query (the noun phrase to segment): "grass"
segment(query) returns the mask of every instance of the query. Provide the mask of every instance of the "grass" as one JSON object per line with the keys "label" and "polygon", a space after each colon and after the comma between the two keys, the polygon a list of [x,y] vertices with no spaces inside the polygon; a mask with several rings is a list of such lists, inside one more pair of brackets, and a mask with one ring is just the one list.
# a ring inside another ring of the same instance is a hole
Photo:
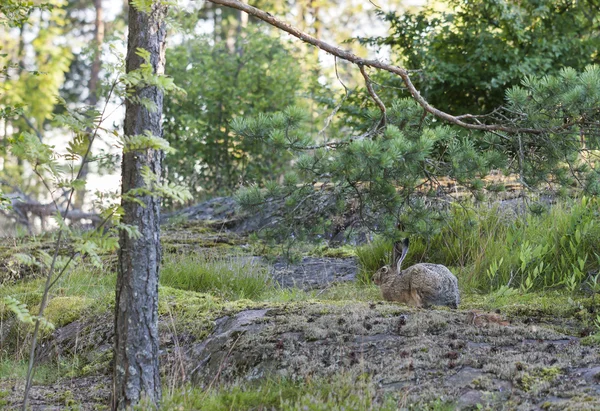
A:
{"label": "grass", "polygon": [[238,385],[216,389],[205,390],[193,387],[189,387],[173,390],[167,394],[163,400],[163,409],[171,410],[186,409],[198,409],[214,411],[239,410],[268,410],[275,409],[284,411],[307,410],[315,411],[326,410],[398,410],[399,401],[390,395],[383,394],[367,376],[359,376],[339,375],[332,379],[308,378],[294,380],[288,379],[267,379],[258,384]]}
{"label": "grass", "polygon": [[[72,368],[68,364],[61,364],[53,363],[51,364],[37,364],[33,381],[37,384],[50,384],[55,382]],[[28,365],[28,361],[22,360],[15,360],[7,357],[0,359],[0,380],[24,380],[27,374]]]}
{"label": "grass", "polygon": [[162,285],[168,286],[179,289],[200,292],[207,292],[228,300],[249,299],[257,299],[266,291],[272,287],[271,281],[266,268],[263,264],[245,258],[241,256],[230,256],[223,258],[194,254],[184,255],[168,256],[162,267],[160,281]]}
{"label": "grass", "polygon": [[[101,270],[87,265],[82,265],[65,274],[52,289],[49,311],[52,311],[55,304],[57,315],[62,315],[60,305],[65,309],[80,309],[81,307],[104,310],[114,305],[114,292],[116,285],[116,277],[113,273],[107,274]],[[41,301],[45,279],[38,279],[21,282],[8,286],[0,287],[0,318],[6,318],[7,313],[2,297],[11,296],[25,304],[33,314],[37,314],[37,310]],[[77,307],[72,306],[76,303]]]}
{"label": "grass", "polygon": [[[600,242],[600,225],[597,220],[600,213],[600,202],[596,199],[583,198],[555,205],[547,209],[542,207],[531,207],[528,212],[519,214],[506,210],[484,206],[468,208],[455,205],[451,208],[448,217],[440,231],[427,241],[420,238],[412,238],[410,251],[404,264],[408,266],[417,262],[431,262],[443,264],[452,268],[457,275],[462,289],[469,292],[489,292],[508,286],[526,291],[560,288],[573,292],[581,290],[582,285],[600,290],[600,285],[587,273],[597,273],[600,267],[600,257],[597,246]],[[359,278],[363,283],[369,283],[371,274],[390,260],[392,243],[383,239],[377,239],[370,244],[358,248],[356,252],[361,266]]]}
{"label": "grass", "polygon": [[373,242],[364,245],[356,249],[356,253],[359,265],[359,271],[357,275],[357,282],[364,284],[372,284],[372,276],[380,267],[391,263],[392,245],[392,241],[380,237],[376,237]]}

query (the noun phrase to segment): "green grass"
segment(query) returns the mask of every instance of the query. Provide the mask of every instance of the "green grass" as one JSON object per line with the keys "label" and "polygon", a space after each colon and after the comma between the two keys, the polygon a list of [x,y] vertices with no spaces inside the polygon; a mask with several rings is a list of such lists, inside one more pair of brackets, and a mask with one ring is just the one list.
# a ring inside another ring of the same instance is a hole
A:
{"label": "green grass", "polygon": [[374,241],[357,248],[356,253],[359,265],[359,271],[357,275],[357,282],[364,284],[372,284],[372,276],[380,267],[391,263],[392,241],[377,236]]}
{"label": "green grass", "polygon": [[364,302],[381,300],[380,288],[372,284],[366,285],[356,282],[348,282],[331,285],[323,289],[311,290],[306,291],[298,288],[287,288],[273,287],[268,290],[261,296],[260,301],[276,303],[300,302],[305,301],[350,301],[355,302],[360,301]]}
{"label": "green grass", "polygon": [[160,280],[161,284],[179,289],[200,292],[207,292],[228,300],[249,299],[258,299],[263,293],[272,288],[271,280],[264,265],[245,259],[241,256],[231,256],[223,258],[200,255],[176,255],[167,257],[162,267]]}
{"label": "green grass", "polygon": [[307,378],[299,380],[281,379],[277,380],[267,379],[258,384],[239,385],[205,390],[193,387],[181,388],[171,390],[164,396],[162,407],[167,410],[190,409],[200,409],[209,411],[248,410],[273,410],[292,411],[309,410],[313,411],[340,410],[398,410],[398,400],[387,394],[383,394],[367,376],[352,377],[347,375],[340,375],[330,379],[316,378]]}
{"label": "green grass", "polygon": [[[37,364],[33,381],[36,384],[50,384],[55,382],[72,368],[67,364],[62,364],[53,363],[49,364]],[[28,366],[28,361],[24,360],[14,360],[7,357],[0,359],[0,380],[23,380],[26,378]]]}
{"label": "green grass", "polygon": [[[446,265],[454,271],[463,290],[471,292],[490,292],[507,285],[526,291],[560,288],[573,292],[581,290],[581,286],[590,280],[588,273],[598,271],[600,267],[600,253],[597,248],[600,243],[600,202],[596,199],[585,198],[555,205],[547,209],[533,206],[524,214],[516,215],[507,210],[484,206],[467,208],[456,205],[451,208],[448,217],[440,231],[427,241],[421,238],[411,238],[411,247],[404,264],[408,266],[417,262],[432,262]],[[373,243],[358,248],[356,252],[361,265],[359,280],[368,284],[373,273],[384,264],[389,264],[392,242],[378,238]],[[600,284],[595,284],[593,280],[588,286],[600,288]]]}

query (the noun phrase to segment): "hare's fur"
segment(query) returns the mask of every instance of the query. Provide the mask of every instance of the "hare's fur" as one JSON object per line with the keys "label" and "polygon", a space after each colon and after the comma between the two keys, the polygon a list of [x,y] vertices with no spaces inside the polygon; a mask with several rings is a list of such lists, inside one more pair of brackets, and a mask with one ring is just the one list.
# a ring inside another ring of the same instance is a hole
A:
{"label": "hare's fur", "polygon": [[460,302],[457,278],[444,265],[424,263],[414,265],[404,270],[401,269],[401,264],[408,251],[408,239],[395,243],[393,257],[394,265],[383,267],[376,272],[373,278],[374,282],[380,286],[384,300],[395,301],[418,307],[436,305],[442,305],[457,308]]}

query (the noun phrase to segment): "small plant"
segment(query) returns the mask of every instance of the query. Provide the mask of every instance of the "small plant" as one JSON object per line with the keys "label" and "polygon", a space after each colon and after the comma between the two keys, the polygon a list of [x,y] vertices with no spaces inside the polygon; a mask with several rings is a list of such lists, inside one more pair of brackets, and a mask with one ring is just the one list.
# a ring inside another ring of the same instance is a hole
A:
{"label": "small plant", "polygon": [[[493,288],[495,282],[496,284],[497,280],[496,278],[499,270],[499,269],[502,264],[504,260],[503,256],[499,261],[495,260],[491,263],[490,267],[487,269],[486,273],[490,286],[490,288]],[[506,285],[501,285],[499,289],[505,286]]]}
{"label": "small plant", "polygon": [[11,296],[6,296],[3,300],[5,304],[12,312],[16,314],[17,319],[21,322],[31,325],[35,325],[38,320],[41,328],[44,329],[53,330],[55,326],[44,317],[32,315],[25,305],[15,298]]}

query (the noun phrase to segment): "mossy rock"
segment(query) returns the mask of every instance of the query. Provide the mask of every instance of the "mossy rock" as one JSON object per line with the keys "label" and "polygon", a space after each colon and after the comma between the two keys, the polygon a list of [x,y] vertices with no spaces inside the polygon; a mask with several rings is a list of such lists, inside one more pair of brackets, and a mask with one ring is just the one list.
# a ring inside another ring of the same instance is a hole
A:
{"label": "mossy rock", "polygon": [[94,300],[88,298],[73,296],[67,297],[55,297],[50,300],[45,310],[44,314],[45,318],[57,327],[61,327],[79,319],[85,310],[90,308],[94,304]]}

